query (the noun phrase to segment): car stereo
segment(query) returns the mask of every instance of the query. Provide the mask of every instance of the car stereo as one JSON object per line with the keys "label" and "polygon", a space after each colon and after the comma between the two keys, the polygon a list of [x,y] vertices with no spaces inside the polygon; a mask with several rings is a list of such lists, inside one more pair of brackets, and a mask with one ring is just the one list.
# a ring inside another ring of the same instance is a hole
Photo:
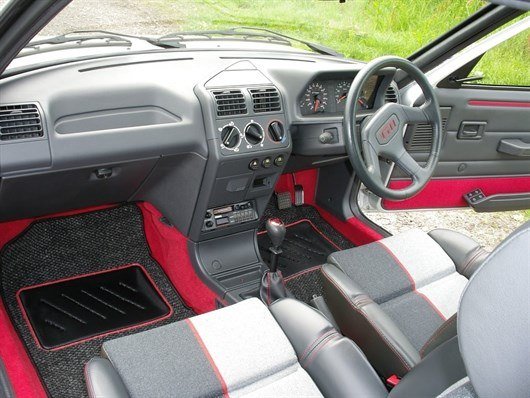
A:
{"label": "car stereo", "polygon": [[207,210],[204,218],[203,231],[210,231],[218,228],[241,224],[245,222],[257,220],[259,218],[253,201],[245,201],[238,203],[210,209]]}

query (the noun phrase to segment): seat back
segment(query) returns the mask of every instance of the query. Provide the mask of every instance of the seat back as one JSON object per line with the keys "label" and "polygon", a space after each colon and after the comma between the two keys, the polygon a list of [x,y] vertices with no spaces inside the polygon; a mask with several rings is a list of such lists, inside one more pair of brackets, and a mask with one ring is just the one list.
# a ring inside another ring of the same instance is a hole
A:
{"label": "seat back", "polygon": [[460,348],[471,383],[480,397],[530,397],[530,380],[528,373],[530,350],[530,224],[529,221],[507,238],[486,260],[473,276],[463,294],[458,314],[458,331]]}

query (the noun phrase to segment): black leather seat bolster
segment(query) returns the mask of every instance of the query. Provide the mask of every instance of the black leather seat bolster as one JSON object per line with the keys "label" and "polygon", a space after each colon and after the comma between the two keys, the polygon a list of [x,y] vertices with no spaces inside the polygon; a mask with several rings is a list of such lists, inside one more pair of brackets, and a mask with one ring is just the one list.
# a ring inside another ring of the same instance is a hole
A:
{"label": "black leather seat bolster", "polygon": [[420,354],[422,358],[427,355],[436,348],[445,342],[456,336],[457,336],[457,314],[455,314],[446,320],[433,334],[420,350]]}
{"label": "black leather seat bolster", "polygon": [[458,381],[466,377],[466,370],[459,349],[457,337],[454,337],[435,349],[420,362],[415,368],[410,371],[390,393],[389,398],[431,397],[436,397],[449,387]]}
{"label": "black leather seat bolster", "polygon": [[343,334],[353,339],[363,350],[371,364],[380,371],[382,376],[386,378],[394,374],[401,376],[405,374],[420,361],[420,354],[412,345],[409,340],[384,311],[365,294],[359,286],[334,265],[326,264],[322,267],[324,295],[332,313]]}
{"label": "black leather seat bolster", "polygon": [[108,359],[99,357],[94,357],[85,366],[85,376],[89,398],[128,398],[129,394],[121,378]]}
{"label": "black leather seat bolster", "polygon": [[442,248],[452,260],[455,263],[457,271],[469,279],[471,276],[478,268],[489,254],[480,244],[471,238],[465,235],[455,231],[446,229],[435,229],[428,233]]}
{"label": "black leather seat bolster", "polygon": [[294,347],[300,363],[309,374],[324,396],[329,397],[350,397],[354,396],[365,397],[386,397],[388,392],[361,350],[349,339],[341,335],[323,315],[311,307],[299,301],[291,299],[283,299],[275,302],[269,308],[274,317]]}

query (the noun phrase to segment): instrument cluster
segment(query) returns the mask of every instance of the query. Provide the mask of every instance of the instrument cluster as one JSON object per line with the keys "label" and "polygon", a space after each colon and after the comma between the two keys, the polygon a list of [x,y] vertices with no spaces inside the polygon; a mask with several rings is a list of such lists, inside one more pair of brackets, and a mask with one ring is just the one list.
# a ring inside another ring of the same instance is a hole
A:
{"label": "instrument cluster", "polygon": [[[308,85],[301,96],[299,106],[302,115],[317,115],[321,114],[332,115],[342,114],[345,109],[346,98],[351,87],[352,80],[344,79],[327,79],[325,80],[315,80]],[[379,81],[379,77],[374,75],[370,77],[357,100],[362,109],[372,109]]]}

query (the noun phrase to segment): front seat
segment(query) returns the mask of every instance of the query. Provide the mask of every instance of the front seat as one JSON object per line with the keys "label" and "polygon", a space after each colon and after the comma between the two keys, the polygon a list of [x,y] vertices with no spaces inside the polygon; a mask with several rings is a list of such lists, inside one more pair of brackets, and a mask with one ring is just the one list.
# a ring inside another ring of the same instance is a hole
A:
{"label": "front seat", "polygon": [[305,304],[292,299],[280,299],[267,308],[260,300],[252,299],[183,321],[108,341],[103,344],[101,357],[92,358],[86,365],[85,372],[89,397],[212,397],[216,396],[245,397],[323,397],[343,398],[356,397],[385,398],[431,397],[444,398],[528,397],[530,389],[528,370],[530,323],[528,308],[530,301],[530,222],[506,239],[473,275],[462,296],[458,314],[458,334],[434,349],[388,393],[363,354],[351,340],[341,336],[323,316]]}
{"label": "front seat", "polygon": [[379,374],[387,378],[395,375],[401,377],[417,364],[427,353],[456,334],[456,313],[460,297],[469,279],[489,253],[472,239],[460,233],[444,229],[437,229],[427,233],[415,229],[370,244],[331,254],[322,269],[324,293],[327,303],[341,331],[359,345]]}
{"label": "front seat", "polygon": [[387,397],[386,389],[360,349],[349,339],[342,336],[325,317],[308,305],[290,298],[280,299],[268,307],[258,298],[250,298],[234,305],[150,330],[107,341],[102,346],[102,356],[91,359],[86,365],[85,374],[89,398],[202,397],[323,397],[348,397],[352,396],[378,398]]}

